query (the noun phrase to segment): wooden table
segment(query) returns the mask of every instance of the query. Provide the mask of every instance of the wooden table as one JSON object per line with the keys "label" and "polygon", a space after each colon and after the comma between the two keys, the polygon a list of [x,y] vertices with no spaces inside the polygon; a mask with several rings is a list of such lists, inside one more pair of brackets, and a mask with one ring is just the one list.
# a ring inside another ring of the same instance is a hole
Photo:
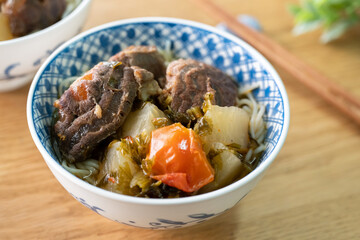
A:
{"label": "wooden table", "polygon": [[[0,93],[0,239],[183,239],[360,239],[360,127],[281,71],[279,71],[289,94],[291,109],[291,122],[287,140],[282,150],[264,178],[252,192],[229,212],[205,223],[189,228],[167,231],[154,231],[134,228],[110,221],[89,210],[73,199],[61,186],[52,175],[32,141],[27,125],[25,109],[29,85],[12,92]],[[298,37],[291,36],[292,19],[286,8],[288,0],[216,0],[233,14],[246,13],[257,17],[263,25],[266,34],[308,63],[360,98],[360,28],[355,29],[339,40],[327,45],[320,44],[318,40],[320,31]],[[94,0],[91,12],[85,30],[110,21],[132,17],[153,16],[178,17],[215,25],[217,21],[188,0]]]}

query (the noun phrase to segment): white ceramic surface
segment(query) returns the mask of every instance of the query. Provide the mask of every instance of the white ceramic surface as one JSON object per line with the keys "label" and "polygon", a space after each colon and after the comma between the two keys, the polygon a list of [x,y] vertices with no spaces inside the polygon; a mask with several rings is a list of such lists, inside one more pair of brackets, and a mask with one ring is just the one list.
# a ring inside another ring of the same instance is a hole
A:
{"label": "white ceramic surface", "polygon": [[67,16],[58,22],[42,30],[22,37],[4,41],[0,41],[0,92],[10,91],[20,87],[32,80],[36,72],[45,60],[55,49],[66,41],[80,32],[86,20],[91,3],[91,0],[83,0],[76,9]]}

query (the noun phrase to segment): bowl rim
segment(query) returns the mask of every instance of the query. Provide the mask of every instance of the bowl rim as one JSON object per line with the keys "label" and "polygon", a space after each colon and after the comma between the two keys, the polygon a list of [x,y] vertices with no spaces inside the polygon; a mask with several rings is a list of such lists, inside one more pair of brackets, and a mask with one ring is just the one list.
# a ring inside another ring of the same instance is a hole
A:
{"label": "bowl rim", "polygon": [[[140,18],[130,18],[107,23],[88,30],[74,37],[63,44],[50,55],[38,70],[30,87],[26,106],[28,124],[31,135],[35,144],[46,162],[52,169],[56,169],[66,179],[79,187],[91,192],[93,194],[114,200],[133,204],[150,205],[178,205],[199,202],[216,198],[230,193],[239,189],[243,186],[259,177],[272,163],[282,147],[285,141],[288,131],[290,120],[290,111],[288,97],[283,83],[279,75],[267,59],[251,46],[236,36],[202,23],[178,18],[158,17],[142,17]],[[284,121],[278,142],[272,151],[257,168],[241,179],[227,186],[211,192],[182,198],[164,199],[159,199],[143,198],[132,196],[123,195],[105,190],[90,184],[76,177],[65,169],[54,159],[50,155],[41,143],[35,130],[32,113],[33,97],[35,88],[40,77],[46,68],[58,54],[73,43],[87,36],[99,31],[118,26],[135,23],[146,23],[168,23],[184,25],[201,29],[217,34],[245,48],[249,53],[253,57],[262,64],[273,77],[281,94],[284,107]]]}
{"label": "bowl rim", "polygon": [[14,44],[24,41],[28,41],[46,34],[59,26],[72,22],[72,19],[76,16],[92,2],[92,0],[82,0],[78,6],[66,16],[55,23],[45,28],[35,32],[28,34],[24,36],[18,37],[12,39],[0,41],[0,47],[5,46],[5,47]]}

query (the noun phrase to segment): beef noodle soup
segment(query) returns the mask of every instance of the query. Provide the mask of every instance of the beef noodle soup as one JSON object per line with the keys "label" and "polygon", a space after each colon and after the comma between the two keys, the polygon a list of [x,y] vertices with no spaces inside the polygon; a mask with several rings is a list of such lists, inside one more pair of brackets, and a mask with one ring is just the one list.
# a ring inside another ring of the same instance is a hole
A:
{"label": "beef noodle soup", "polygon": [[264,140],[266,132],[265,124],[262,118],[265,108],[257,103],[251,93],[251,89],[244,89],[229,76],[213,66],[191,59],[165,59],[155,46],[131,46],[107,60],[99,63],[78,78],[66,80],[63,84],[70,85],[63,93],[59,90],[59,99],[54,102],[55,109],[53,121],[53,144],[63,167],[78,177],[94,185],[116,193],[140,197],[163,198],[184,197],[208,192],[224,187],[245,176],[255,168],[264,149]]}

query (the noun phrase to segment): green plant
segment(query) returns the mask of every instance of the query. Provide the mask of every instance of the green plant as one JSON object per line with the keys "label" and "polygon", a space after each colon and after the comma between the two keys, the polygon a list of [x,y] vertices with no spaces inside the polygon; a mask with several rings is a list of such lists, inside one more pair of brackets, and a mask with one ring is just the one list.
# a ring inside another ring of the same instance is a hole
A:
{"label": "green plant", "polygon": [[324,30],[321,36],[321,42],[326,43],[339,37],[351,27],[359,23],[360,21],[360,0],[302,0],[300,5],[291,5],[289,9],[295,18],[295,26],[292,32],[296,35],[302,34],[322,27]]}

